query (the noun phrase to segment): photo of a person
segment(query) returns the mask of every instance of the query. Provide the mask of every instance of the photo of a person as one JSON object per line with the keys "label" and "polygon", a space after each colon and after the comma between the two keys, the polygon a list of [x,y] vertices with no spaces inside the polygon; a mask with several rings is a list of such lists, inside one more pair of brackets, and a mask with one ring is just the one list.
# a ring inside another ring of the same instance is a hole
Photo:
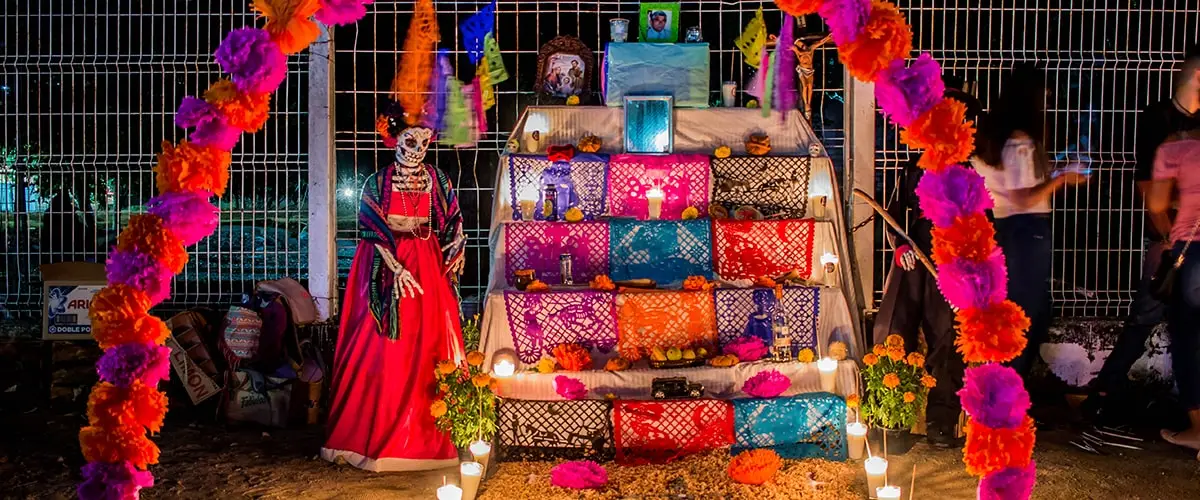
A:
{"label": "photo of a person", "polygon": [[582,59],[576,55],[559,53],[551,55],[548,59],[543,80],[543,90],[547,93],[559,97],[568,97],[581,94],[586,76]]}
{"label": "photo of a person", "polygon": [[641,3],[640,11],[641,26],[639,32],[639,41],[643,42],[664,43],[673,43],[678,41],[679,11],[679,3]]}
{"label": "photo of a person", "polygon": [[656,42],[665,42],[673,36],[668,26],[669,16],[667,12],[659,10],[649,12],[647,26],[646,37],[647,41]]}

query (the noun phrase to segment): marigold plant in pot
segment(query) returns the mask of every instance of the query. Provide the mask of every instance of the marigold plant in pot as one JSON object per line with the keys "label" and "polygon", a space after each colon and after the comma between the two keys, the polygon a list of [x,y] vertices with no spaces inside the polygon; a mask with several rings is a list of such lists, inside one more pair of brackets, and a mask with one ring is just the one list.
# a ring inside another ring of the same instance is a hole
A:
{"label": "marigold plant in pot", "polygon": [[494,390],[498,381],[483,370],[484,354],[475,351],[468,354],[463,362],[456,365],[450,360],[439,361],[436,371],[437,383],[437,396],[431,404],[430,411],[439,429],[449,433],[451,440],[456,447],[463,451],[475,440],[491,441],[497,430],[496,398]]}
{"label": "marigold plant in pot", "polygon": [[924,369],[924,356],[916,352],[905,352],[903,338],[894,334],[887,337],[884,344],[875,345],[872,351],[863,357],[864,366],[863,375],[866,390],[860,408],[862,416],[872,428],[869,434],[872,450],[879,454],[883,452],[883,434],[887,436],[887,453],[892,454],[902,454],[907,452],[915,442],[909,432],[925,402],[929,389],[937,383]]}

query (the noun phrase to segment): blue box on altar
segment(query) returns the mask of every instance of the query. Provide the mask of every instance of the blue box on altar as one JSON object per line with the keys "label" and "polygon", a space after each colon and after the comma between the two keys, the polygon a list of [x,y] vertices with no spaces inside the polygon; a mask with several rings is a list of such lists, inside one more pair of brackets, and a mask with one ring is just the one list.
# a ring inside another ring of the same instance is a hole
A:
{"label": "blue box on altar", "polygon": [[609,43],[606,48],[602,82],[606,106],[621,107],[625,96],[645,95],[672,96],[677,107],[704,108],[709,107],[710,66],[709,47],[708,43]]}

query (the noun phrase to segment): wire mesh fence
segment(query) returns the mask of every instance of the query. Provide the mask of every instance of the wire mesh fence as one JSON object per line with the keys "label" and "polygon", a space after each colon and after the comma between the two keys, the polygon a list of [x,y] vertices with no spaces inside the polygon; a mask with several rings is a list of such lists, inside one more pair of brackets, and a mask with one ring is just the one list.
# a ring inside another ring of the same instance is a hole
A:
{"label": "wire mesh fence", "polygon": [[[215,1],[69,2],[44,0],[27,2],[7,2],[0,19],[0,169],[0,254],[0,318],[40,318],[41,298],[40,264],[63,261],[102,262],[124,224],[156,192],[152,167],[161,142],[181,140],[186,133],[173,125],[174,112],[184,95],[197,95],[222,76],[211,55],[227,31],[256,22],[246,4]],[[175,279],[173,298],[163,307],[166,311],[198,304],[226,304],[237,301],[258,279],[282,276],[305,278],[307,201],[306,56],[289,58],[289,76],[273,99],[271,119],[261,133],[245,135],[235,150],[228,191],[219,204],[222,214],[219,232],[194,247],[186,271]]]}

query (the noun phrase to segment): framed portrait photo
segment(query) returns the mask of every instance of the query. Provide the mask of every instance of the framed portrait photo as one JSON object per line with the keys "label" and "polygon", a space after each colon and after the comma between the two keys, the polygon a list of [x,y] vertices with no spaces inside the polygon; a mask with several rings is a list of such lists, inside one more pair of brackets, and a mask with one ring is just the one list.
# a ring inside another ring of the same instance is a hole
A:
{"label": "framed portrait photo", "polygon": [[558,37],[545,44],[539,52],[538,74],[536,82],[536,91],[542,95],[565,99],[577,95],[582,99],[586,98],[590,90],[594,67],[594,55],[591,50],[575,37]]}
{"label": "framed portrait photo", "polygon": [[663,43],[674,43],[678,41],[679,35],[679,22],[680,4],[676,2],[649,2],[640,4],[638,42]]}

